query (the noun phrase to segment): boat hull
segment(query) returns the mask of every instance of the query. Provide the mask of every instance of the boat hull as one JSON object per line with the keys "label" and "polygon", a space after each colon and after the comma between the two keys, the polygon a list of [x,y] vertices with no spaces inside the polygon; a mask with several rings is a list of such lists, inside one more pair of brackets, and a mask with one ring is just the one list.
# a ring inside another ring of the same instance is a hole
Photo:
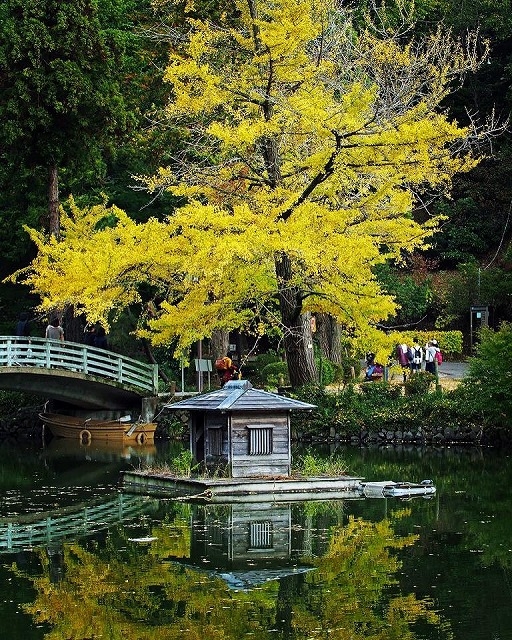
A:
{"label": "boat hull", "polygon": [[85,444],[98,440],[105,442],[112,442],[136,444],[140,445],[153,443],[157,423],[139,423],[123,422],[119,420],[105,420],[85,419],[58,414],[43,413],[39,415],[44,425],[48,427],[54,437],[58,437],[75,439]]}

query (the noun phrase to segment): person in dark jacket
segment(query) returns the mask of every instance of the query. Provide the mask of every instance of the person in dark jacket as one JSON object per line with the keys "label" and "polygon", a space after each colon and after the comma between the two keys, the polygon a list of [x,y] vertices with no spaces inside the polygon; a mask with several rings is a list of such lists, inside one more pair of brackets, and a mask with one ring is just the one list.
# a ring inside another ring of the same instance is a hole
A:
{"label": "person in dark jacket", "polygon": [[94,346],[100,348],[105,349],[109,349],[109,347],[105,329],[101,325],[97,324],[96,328],[94,340]]}
{"label": "person in dark jacket", "polygon": [[30,325],[29,314],[26,312],[21,312],[17,321],[15,331],[15,335],[19,337],[26,337],[30,336]]}
{"label": "person in dark jacket", "polygon": [[85,345],[90,346],[94,346],[94,342],[96,337],[96,329],[95,325],[91,324],[87,324],[84,330],[84,337],[83,341]]}

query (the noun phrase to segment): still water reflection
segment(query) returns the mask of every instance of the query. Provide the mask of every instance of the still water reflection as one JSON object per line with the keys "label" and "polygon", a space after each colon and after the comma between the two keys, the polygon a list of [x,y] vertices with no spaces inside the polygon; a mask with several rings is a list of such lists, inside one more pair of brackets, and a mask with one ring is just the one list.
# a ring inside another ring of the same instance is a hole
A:
{"label": "still water reflection", "polygon": [[83,448],[55,439],[47,449],[0,446],[0,618],[9,638],[55,640],[96,638],[141,640],[270,638],[285,639],[333,638],[357,640],[512,639],[512,519],[511,472],[508,455],[479,450],[342,450],[351,473],[375,480],[435,480],[438,492],[434,499],[417,498],[409,501],[382,498],[294,504],[202,505],[119,494],[116,488],[119,471],[173,455],[169,447],[144,449]]}

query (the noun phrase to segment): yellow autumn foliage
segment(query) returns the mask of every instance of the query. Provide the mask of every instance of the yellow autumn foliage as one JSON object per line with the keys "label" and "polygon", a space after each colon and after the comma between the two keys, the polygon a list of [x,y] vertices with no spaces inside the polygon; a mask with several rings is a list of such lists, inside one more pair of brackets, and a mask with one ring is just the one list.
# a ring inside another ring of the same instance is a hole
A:
{"label": "yellow autumn foliage", "polygon": [[[234,0],[240,16],[236,26],[190,19],[188,37],[172,48],[164,79],[171,87],[173,97],[165,110],[170,122],[183,128],[184,147],[170,166],[138,179],[153,193],[163,189],[188,200],[165,220],[136,224],[123,212],[103,205],[80,211],[71,203],[71,214],[63,213],[60,242],[30,230],[40,253],[22,277],[42,298],[42,310],[74,303],[92,320],[111,318],[120,309],[139,300],[139,284],[150,283],[163,301],[158,314],[141,333],[157,344],[176,343],[178,353],[217,329],[245,328],[251,323],[274,322],[276,294],[293,290],[298,314],[313,310],[330,313],[355,336],[364,336],[396,310],[394,300],[381,291],[371,268],[382,260],[402,261],[404,254],[424,245],[437,222],[420,225],[411,215],[422,189],[449,190],[452,176],[477,164],[467,140],[475,133],[453,122],[440,107],[453,78],[476,65],[473,56],[441,30],[422,43],[404,42],[393,35],[379,36],[370,28],[358,34],[347,11],[331,0],[319,3],[308,0]],[[291,266],[286,276],[276,274],[276,260],[285,255]],[[103,219],[114,220],[111,226],[100,224]]]}

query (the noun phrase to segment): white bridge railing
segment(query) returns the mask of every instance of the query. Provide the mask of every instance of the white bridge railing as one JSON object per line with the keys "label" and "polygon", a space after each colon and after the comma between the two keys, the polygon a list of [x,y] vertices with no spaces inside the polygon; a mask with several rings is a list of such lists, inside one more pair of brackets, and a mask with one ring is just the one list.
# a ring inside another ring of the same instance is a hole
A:
{"label": "white bridge railing", "polygon": [[0,336],[0,367],[38,367],[63,369],[79,373],[111,379],[123,384],[156,394],[158,390],[158,365],[143,363],[132,358],[120,355],[103,349],[72,342],[65,342],[33,337],[27,338],[21,338],[9,336]]}

